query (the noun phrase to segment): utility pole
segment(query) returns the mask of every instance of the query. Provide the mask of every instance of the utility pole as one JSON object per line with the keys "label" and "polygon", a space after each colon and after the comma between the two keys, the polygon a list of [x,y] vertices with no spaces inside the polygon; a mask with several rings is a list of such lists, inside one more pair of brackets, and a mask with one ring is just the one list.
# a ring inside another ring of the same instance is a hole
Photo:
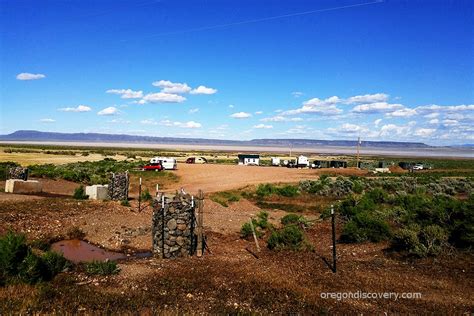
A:
{"label": "utility pole", "polygon": [[138,206],[138,211],[141,212],[141,191],[142,183],[142,179],[140,176],[139,181],[139,191]]}
{"label": "utility pole", "polygon": [[332,231],[333,253],[333,273],[336,273],[337,269],[336,266],[337,262],[336,245],[336,239],[335,220],[335,216],[334,207],[335,206],[331,205],[332,227]]}
{"label": "utility pole", "polygon": [[360,156],[360,148],[361,142],[360,137],[359,135],[357,142],[357,163],[356,167],[359,168]]}

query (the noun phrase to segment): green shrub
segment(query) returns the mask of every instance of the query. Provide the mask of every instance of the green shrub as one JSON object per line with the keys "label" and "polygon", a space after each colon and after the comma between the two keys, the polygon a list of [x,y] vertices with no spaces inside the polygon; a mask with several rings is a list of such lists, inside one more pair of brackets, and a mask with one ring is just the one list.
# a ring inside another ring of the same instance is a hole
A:
{"label": "green shrub", "polygon": [[391,231],[389,225],[384,221],[375,217],[368,212],[361,212],[356,215],[353,219],[346,223],[343,229],[341,236],[341,241],[348,243],[361,242],[368,241],[377,242],[391,238]]}
{"label": "green shrub", "polygon": [[420,238],[421,243],[425,246],[428,255],[438,255],[444,249],[447,244],[448,236],[447,232],[439,226],[435,225],[431,225],[424,228],[421,233]]}
{"label": "green shrub", "polygon": [[120,202],[121,205],[126,207],[130,207],[130,203],[129,203],[128,199],[125,199]]}
{"label": "green shrub", "polygon": [[432,225],[425,227],[422,229],[417,225],[413,225],[408,228],[401,229],[396,232],[392,240],[392,248],[399,251],[405,252],[408,254],[420,257],[424,257],[431,255],[435,256],[441,253],[447,245],[448,233],[443,229],[436,225]]}
{"label": "green shrub", "polygon": [[85,194],[85,190],[83,185],[80,185],[79,187],[75,189],[73,196],[74,199],[80,200],[84,200],[88,199],[88,195]]}
{"label": "green shrub", "polygon": [[286,197],[294,197],[299,195],[298,187],[290,185],[286,185],[282,187],[278,187],[276,190],[276,194]]}
{"label": "green shrub", "polygon": [[[9,168],[15,167],[19,167],[20,165],[14,162],[9,161],[7,162],[0,162],[0,180],[6,180],[7,170],[8,172]],[[6,149],[3,151],[7,152]]]}
{"label": "green shrub", "polygon": [[42,257],[42,259],[46,266],[52,278],[54,276],[66,269],[71,267],[71,265],[69,261],[63,257],[63,255],[59,253],[52,251],[47,251]]}
{"label": "green shrub", "polygon": [[146,201],[147,202],[152,200],[153,198],[148,189],[145,189],[141,194],[141,199],[142,201]]}
{"label": "green shrub", "polygon": [[270,184],[266,183],[268,184],[259,184],[256,190],[256,192],[257,196],[261,198],[266,197],[275,193],[276,192],[276,188],[274,185]]}
{"label": "green shrub", "polygon": [[86,272],[91,275],[107,275],[118,274],[120,270],[115,261],[91,261],[93,262],[86,263],[85,266]]}
{"label": "green shrub", "polygon": [[272,250],[274,249],[277,250],[287,249],[294,250],[300,250],[304,243],[304,233],[300,228],[295,225],[286,226],[280,230],[274,230],[268,240],[267,247]]}
{"label": "green shrub", "polygon": [[282,225],[286,226],[287,225],[298,225],[302,227],[307,227],[309,226],[309,222],[307,221],[305,217],[300,215],[291,213],[292,214],[288,214],[281,218],[281,221]]}
{"label": "green shrub", "polygon": [[18,275],[20,265],[28,254],[28,247],[26,243],[26,237],[22,234],[17,234],[11,231],[10,231],[5,235],[0,238],[0,278],[4,281],[11,277]]}
{"label": "green shrub", "polygon": [[353,184],[352,191],[355,193],[360,194],[362,193],[364,189],[364,185],[360,182],[362,181],[354,181]]}
{"label": "green shrub", "polygon": [[239,201],[241,197],[240,193],[233,192],[229,191],[222,191],[224,192],[219,192],[211,194],[210,199],[215,202],[220,204],[225,207],[228,207],[230,203]]}
{"label": "green shrub", "polygon": [[20,265],[18,274],[19,278],[22,282],[30,284],[34,284],[38,282],[48,280],[51,275],[46,265],[39,256],[30,251],[29,251],[27,255],[24,259]]}

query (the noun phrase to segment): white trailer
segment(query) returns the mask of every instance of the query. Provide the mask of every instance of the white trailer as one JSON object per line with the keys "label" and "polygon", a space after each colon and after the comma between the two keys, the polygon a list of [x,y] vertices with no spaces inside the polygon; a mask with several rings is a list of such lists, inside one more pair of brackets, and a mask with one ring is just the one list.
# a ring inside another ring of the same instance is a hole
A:
{"label": "white trailer", "polygon": [[271,160],[271,165],[274,166],[280,166],[280,158],[278,157],[272,157]]}
{"label": "white trailer", "polygon": [[175,158],[165,157],[154,157],[150,159],[150,163],[152,164],[161,163],[163,167],[163,169],[168,170],[176,170],[177,168],[177,162]]}
{"label": "white trailer", "polygon": [[305,168],[309,167],[309,162],[307,157],[302,155],[300,155],[297,159],[297,167],[300,168]]}

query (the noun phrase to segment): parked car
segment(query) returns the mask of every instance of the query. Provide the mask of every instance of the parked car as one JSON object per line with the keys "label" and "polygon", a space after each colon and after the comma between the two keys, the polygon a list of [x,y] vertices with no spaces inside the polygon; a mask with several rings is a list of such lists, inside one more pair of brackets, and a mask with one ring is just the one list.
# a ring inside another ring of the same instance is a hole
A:
{"label": "parked car", "polygon": [[423,170],[424,168],[423,164],[415,164],[412,169],[415,170]]}
{"label": "parked car", "polygon": [[151,163],[144,166],[143,166],[142,170],[145,171],[156,171],[158,172],[163,170],[164,169],[162,164],[160,163],[162,162],[157,162],[159,163]]}
{"label": "parked car", "polygon": [[163,157],[154,157],[150,159],[150,165],[160,163],[163,167],[164,170],[176,170],[177,168],[177,162],[175,158]]}
{"label": "parked car", "polygon": [[189,157],[186,159],[186,163],[189,164],[203,164],[207,163],[207,159],[203,157]]}

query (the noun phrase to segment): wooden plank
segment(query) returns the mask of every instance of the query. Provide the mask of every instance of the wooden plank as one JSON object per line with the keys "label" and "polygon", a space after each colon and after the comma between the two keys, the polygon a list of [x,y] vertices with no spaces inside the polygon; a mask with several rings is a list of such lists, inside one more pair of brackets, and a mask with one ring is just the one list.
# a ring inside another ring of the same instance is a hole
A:
{"label": "wooden plank", "polygon": [[250,224],[252,231],[253,236],[257,249],[258,252],[260,252],[260,249],[258,241],[255,230],[253,225],[252,218],[250,220]]}
{"label": "wooden plank", "polygon": [[197,257],[201,257],[203,253],[203,206],[204,196],[202,190],[199,190],[198,195],[198,206],[197,227],[197,231],[196,229],[197,237]]}

